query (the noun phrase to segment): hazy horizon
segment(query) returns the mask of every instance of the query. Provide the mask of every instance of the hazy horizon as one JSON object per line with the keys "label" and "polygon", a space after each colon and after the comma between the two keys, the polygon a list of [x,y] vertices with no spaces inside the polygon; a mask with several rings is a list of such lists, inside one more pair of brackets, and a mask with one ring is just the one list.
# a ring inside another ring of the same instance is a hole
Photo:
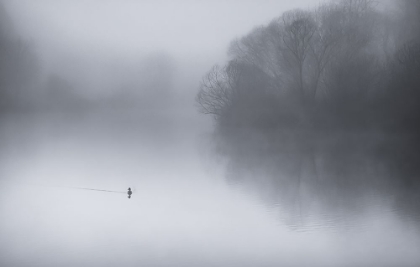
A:
{"label": "hazy horizon", "polygon": [[[292,266],[301,267],[374,266],[418,266],[420,243],[420,144],[418,76],[420,57],[420,1],[320,0],[275,1],[145,0],[0,0],[0,217],[0,265],[6,267],[43,266]],[[134,192],[129,199],[128,187]]]}

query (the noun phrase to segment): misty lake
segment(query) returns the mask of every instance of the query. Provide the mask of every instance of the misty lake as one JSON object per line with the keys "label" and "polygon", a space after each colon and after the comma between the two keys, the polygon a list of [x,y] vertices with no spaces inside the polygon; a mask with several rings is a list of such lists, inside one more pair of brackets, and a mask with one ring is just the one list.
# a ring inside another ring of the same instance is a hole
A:
{"label": "misty lake", "polygon": [[[308,149],[296,151],[287,146],[283,155],[270,156],[269,152],[247,158],[247,149],[239,145],[238,158],[218,154],[211,123],[205,123],[194,111],[184,112],[139,110],[135,111],[113,111],[108,110],[87,113],[11,114],[1,116],[0,141],[0,266],[315,266],[418,266],[420,259],[420,217],[400,202],[404,192],[393,191],[396,185],[386,182],[377,183],[365,177],[389,174],[387,167],[364,157],[362,152],[337,148],[343,156],[338,161],[336,154],[324,150],[321,156],[307,156]],[[119,193],[81,190],[72,187],[90,188],[123,192]],[[125,193],[129,186],[134,190],[130,200]],[[328,182],[335,176],[346,177],[335,183]]]}
{"label": "misty lake", "polygon": [[0,267],[179,267],[419,267],[420,261],[420,0],[388,0],[198,1],[184,0],[140,1],[0,0]]}

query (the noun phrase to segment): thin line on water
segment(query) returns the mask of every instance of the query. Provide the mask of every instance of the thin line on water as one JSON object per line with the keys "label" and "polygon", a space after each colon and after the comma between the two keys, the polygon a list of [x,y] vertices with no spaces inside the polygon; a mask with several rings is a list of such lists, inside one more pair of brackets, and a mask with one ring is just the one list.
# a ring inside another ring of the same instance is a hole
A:
{"label": "thin line on water", "polygon": [[34,184],[35,183],[20,183],[23,184],[35,186],[48,187],[62,188],[77,189],[84,190],[99,191],[103,192],[118,193],[126,194],[128,192],[122,191],[115,191],[111,190],[97,189],[93,188],[79,187],[66,186],[52,185]]}

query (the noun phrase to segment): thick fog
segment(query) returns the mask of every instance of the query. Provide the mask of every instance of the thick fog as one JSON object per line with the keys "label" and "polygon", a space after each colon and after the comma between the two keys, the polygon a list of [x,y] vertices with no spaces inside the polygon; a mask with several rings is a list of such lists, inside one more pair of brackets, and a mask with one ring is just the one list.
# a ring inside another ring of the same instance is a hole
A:
{"label": "thick fog", "polygon": [[[15,17],[13,24],[24,38],[30,40],[39,54],[47,70],[68,76],[80,83],[87,83],[92,91],[104,91],[119,81],[121,72],[139,70],[139,65],[144,64],[145,58],[156,56],[165,56],[172,60],[181,73],[188,76],[181,78],[186,78],[191,91],[196,89],[196,84],[206,70],[215,62],[225,59],[227,46],[232,39],[245,33],[252,27],[265,23],[282,11],[307,4],[312,1],[299,0],[292,4],[273,1],[262,3],[251,1],[128,1],[121,2],[111,1],[23,1],[5,1],[9,14]],[[140,69],[135,75],[141,75],[144,70]]]}
{"label": "thick fog", "polygon": [[0,0],[0,266],[332,266],[418,266],[420,262],[420,205],[419,130],[420,16],[420,0],[248,1],[143,0],[139,1]]}

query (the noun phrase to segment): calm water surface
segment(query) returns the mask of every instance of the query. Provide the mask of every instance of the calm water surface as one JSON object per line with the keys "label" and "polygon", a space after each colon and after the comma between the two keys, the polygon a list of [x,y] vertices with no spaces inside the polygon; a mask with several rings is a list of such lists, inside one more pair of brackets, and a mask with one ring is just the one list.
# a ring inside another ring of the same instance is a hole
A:
{"label": "calm water surface", "polygon": [[[400,212],[393,184],[366,185],[363,180],[342,186],[350,190],[339,190],[336,184],[328,183],[330,176],[359,176],[361,172],[378,176],[380,165],[373,168],[369,161],[357,158],[365,168],[349,174],[341,161],[329,166],[328,153],[315,157],[277,158],[274,162],[261,157],[232,160],[214,153],[212,127],[194,115],[184,116],[182,112],[106,111],[80,115],[72,114],[12,114],[1,116],[0,141],[0,266],[7,266],[420,266],[420,219],[414,214]],[[130,186],[135,193],[130,200],[125,194],[76,189],[71,187],[82,187],[124,192]],[[388,198],[382,193],[389,190]]]}

